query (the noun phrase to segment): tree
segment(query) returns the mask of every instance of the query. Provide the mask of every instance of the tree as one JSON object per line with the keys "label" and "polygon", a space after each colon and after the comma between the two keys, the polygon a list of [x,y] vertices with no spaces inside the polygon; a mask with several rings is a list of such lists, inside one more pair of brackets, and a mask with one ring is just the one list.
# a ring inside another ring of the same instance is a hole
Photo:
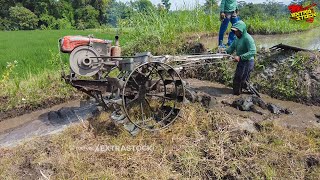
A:
{"label": "tree", "polygon": [[169,0],[161,0],[162,3],[166,10],[167,9],[169,11],[171,6],[171,2],[170,4]]}
{"label": "tree", "polygon": [[115,0],[111,0],[109,7],[107,10],[107,11],[104,16],[105,20],[106,18],[106,23],[107,23],[115,27],[117,26],[119,20],[128,18],[132,15],[133,11],[133,8],[124,3],[119,1],[119,2]]}
{"label": "tree", "polygon": [[143,13],[147,12],[151,10],[155,10],[157,8],[152,4],[153,3],[149,1],[151,0],[136,0],[138,1],[130,2],[132,7],[134,7],[132,8],[138,12]]}
{"label": "tree", "polygon": [[111,1],[109,0],[91,0],[90,3],[91,6],[95,8],[95,9],[99,11],[99,13],[98,20],[101,25],[102,23],[106,21],[105,20],[104,16]]}
{"label": "tree", "polygon": [[216,13],[217,13],[219,8],[218,7],[218,1],[216,0],[206,0],[206,1],[204,5],[205,12],[209,14]]}
{"label": "tree", "polygon": [[0,16],[1,18],[5,18],[9,16],[9,8],[15,5],[15,2],[11,0],[0,0]]}
{"label": "tree", "polygon": [[267,0],[267,1],[263,3],[263,5],[264,11],[267,16],[272,16],[277,17],[281,16],[285,14],[287,14],[287,6],[282,3],[283,2],[278,2]]}
{"label": "tree", "polygon": [[9,16],[9,8],[12,6],[14,6],[14,2],[11,0],[0,0],[0,30],[10,30],[11,22],[12,21],[8,18]]}
{"label": "tree", "polygon": [[75,13],[76,25],[78,29],[82,29],[93,28],[97,27],[99,25],[98,18],[99,15],[99,11],[95,9],[95,8],[90,5],[86,5],[86,6],[76,10]]}
{"label": "tree", "polygon": [[46,14],[42,14],[39,19],[39,25],[41,29],[56,29],[57,21],[56,23],[56,18],[50,15]]}
{"label": "tree", "polygon": [[32,30],[37,28],[38,23],[38,19],[36,15],[28,9],[22,6],[17,6],[13,7],[10,7],[9,12],[9,17],[12,23],[11,27],[15,30]]}

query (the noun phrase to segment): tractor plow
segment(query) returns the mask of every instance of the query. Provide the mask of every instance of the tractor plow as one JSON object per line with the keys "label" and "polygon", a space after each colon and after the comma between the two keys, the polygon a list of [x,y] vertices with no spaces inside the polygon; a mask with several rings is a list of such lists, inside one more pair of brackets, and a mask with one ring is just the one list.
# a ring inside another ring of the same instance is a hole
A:
{"label": "tractor plow", "polygon": [[61,52],[70,54],[69,62],[70,68],[70,73],[66,76],[66,72],[63,68],[62,75],[65,81],[74,87],[94,98],[100,106],[107,110],[113,109],[111,119],[118,124],[123,124],[125,129],[129,131],[132,135],[136,135],[141,129],[152,131],[159,130],[168,127],[178,117],[184,102],[188,102],[186,94],[190,92],[185,81],[180,77],[180,71],[191,67],[224,62],[233,60],[231,55],[220,53],[197,54],[193,55],[172,56],[168,55],[162,56],[154,56],[149,52],[139,53],[134,56],[121,56],[121,49],[119,46],[119,38],[116,36],[115,46],[112,46],[110,41],[81,36],[67,36],[59,40],[59,47]]}

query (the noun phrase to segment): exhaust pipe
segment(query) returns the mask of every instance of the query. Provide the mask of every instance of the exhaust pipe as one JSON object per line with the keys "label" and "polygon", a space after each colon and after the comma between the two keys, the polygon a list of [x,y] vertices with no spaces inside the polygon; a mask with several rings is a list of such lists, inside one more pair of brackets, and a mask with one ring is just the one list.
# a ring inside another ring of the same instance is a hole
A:
{"label": "exhaust pipe", "polygon": [[[115,46],[112,46],[111,51],[111,56],[114,57],[120,57],[121,55],[121,48],[119,44],[119,37],[117,34],[115,37]],[[112,58],[116,60],[119,58]]]}

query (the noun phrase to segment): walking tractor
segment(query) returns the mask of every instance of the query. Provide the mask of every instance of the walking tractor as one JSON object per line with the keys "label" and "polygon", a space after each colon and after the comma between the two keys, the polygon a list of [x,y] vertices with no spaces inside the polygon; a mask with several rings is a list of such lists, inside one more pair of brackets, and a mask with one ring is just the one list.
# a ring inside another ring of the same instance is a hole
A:
{"label": "walking tractor", "polygon": [[121,56],[121,49],[119,45],[119,37],[115,36],[115,43],[112,47],[112,41],[94,38],[91,36],[65,36],[59,40],[59,47],[61,52],[70,54],[69,62],[70,66],[70,74],[66,75],[64,69],[62,69],[62,75],[66,82],[81,91],[93,97],[97,102],[101,106],[106,110],[112,110],[111,119],[118,124],[123,124],[125,129],[129,131],[134,136],[142,129],[153,131],[168,127],[179,116],[183,103],[188,101],[186,94],[190,91],[186,87],[186,82],[181,79],[180,72],[181,70],[199,65],[219,63],[232,60],[232,56],[220,53],[215,54],[211,53],[192,55],[172,56],[168,55],[162,56],[153,56],[150,52],[138,53],[133,56]]}

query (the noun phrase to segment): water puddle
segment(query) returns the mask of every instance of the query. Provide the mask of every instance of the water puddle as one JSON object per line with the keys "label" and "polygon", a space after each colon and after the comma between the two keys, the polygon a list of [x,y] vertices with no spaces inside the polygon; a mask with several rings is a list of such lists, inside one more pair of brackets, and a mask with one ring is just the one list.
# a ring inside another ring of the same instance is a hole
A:
{"label": "water puddle", "polygon": [[[316,50],[320,49],[320,28],[316,28],[308,31],[295,33],[278,35],[253,35],[253,37],[256,43],[257,48],[259,49],[263,47],[268,48],[281,43],[288,45],[304,48],[305,49]],[[218,37],[204,37],[200,39],[200,42],[204,44],[206,48],[212,49],[218,46]],[[224,40],[226,43],[227,39],[227,36],[225,36]]]}

